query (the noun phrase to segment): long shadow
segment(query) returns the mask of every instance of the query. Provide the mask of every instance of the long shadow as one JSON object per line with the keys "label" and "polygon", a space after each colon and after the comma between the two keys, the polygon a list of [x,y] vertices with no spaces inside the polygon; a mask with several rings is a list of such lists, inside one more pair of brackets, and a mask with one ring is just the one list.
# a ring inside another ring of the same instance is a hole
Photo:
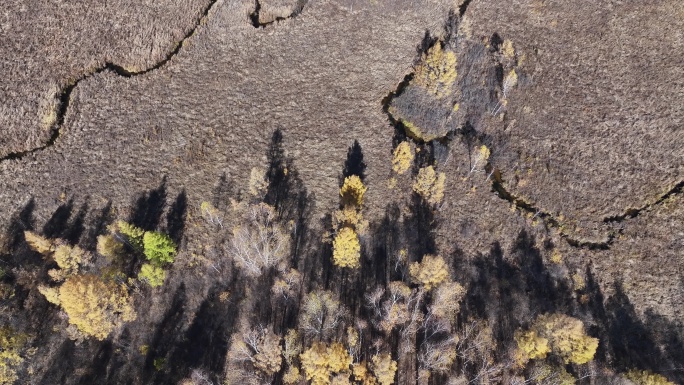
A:
{"label": "long shadow", "polygon": [[166,177],[164,177],[159,187],[141,195],[136,200],[133,210],[129,219],[130,223],[144,230],[149,231],[155,230],[159,225],[166,203],[167,192],[166,191]]}
{"label": "long shadow", "polygon": [[152,339],[149,344],[149,352],[146,356],[144,366],[142,370],[143,383],[149,384],[158,373],[154,367],[154,358],[165,357],[182,339],[182,335],[183,323],[185,316],[187,298],[185,284],[181,283],[174,294],[173,300],[171,305],[164,316],[162,321],[157,328]]}
{"label": "long shadow", "polygon": [[365,171],[367,166],[364,160],[362,149],[358,141],[356,139],[353,144],[348,151],[346,160],[344,165],[342,183],[344,178],[348,177],[352,175],[357,175],[363,182],[365,179]]}
{"label": "long shadow", "polygon": [[546,313],[572,313],[572,293],[568,282],[563,279],[554,279],[543,264],[540,251],[536,247],[533,238],[523,230],[519,235],[510,253],[510,258],[506,258],[498,243],[493,244],[488,254],[476,257],[473,263],[474,269],[468,272],[467,266],[456,267],[457,279],[462,282],[470,282],[468,290],[462,304],[459,320],[463,323],[473,319],[484,319],[490,321],[498,348],[497,355],[503,358],[506,350],[513,342],[513,335],[518,328],[525,327],[538,315]]}
{"label": "long shadow", "polygon": [[599,346],[595,359],[607,365],[617,372],[625,372],[633,369],[647,370],[664,375],[676,383],[684,383],[684,333],[679,326],[662,316],[647,311],[643,321],[626,294],[620,280],[615,281],[615,293],[605,301],[592,271],[587,267],[587,290],[589,299],[586,305],[582,307],[582,311],[590,315],[595,321],[589,332],[599,337]]}
{"label": "long shadow", "polygon": [[43,225],[42,234],[48,238],[60,238],[65,240],[71,244],[78,244],[81,237],[85,231],[85,222],[88,211],[88,206],[87,202],[83,204],[75,214],[73,214],[74,206],[73,200],[70,200],[58,207],[47,222]]}
{"label": "long shadow", "polygon": [[[5,235],[5,243],[2,251],[4,254],[1,259],[9,265],[5,267],[15,267],[28,262],[40,262],[42,258],[34,253],[30,253],[28,248],[24,240],[24,231],[33,230],[35,221],[33,215],[35,208],[35,202],[32,197],[22,208],[11,216]],[[24,258],[31,255],[36,257],[27,262]]]}
{"label": "long shadow", "polygon": [[171,205],[168,213],[167,214],[167,226],[166,226],[168,234],[178,246],[180,244],[184,234],[187,209],[187,195],[184,189],[178,195],[175,200]]}
{"label": "long shadow", "polygon": [[50,364],[48,369],[43,376],[39,383],[41,385],[50,385],[65,384],[72,377],[74,370],[74,362],[73,358],[75,354],[75,342],[68,339],[62,343],[58,352],[54,355],[55,359]]}
{"label": "long shadow", "polygon": [[301,199],[308,199],[308,193],[300,177],[294,164],[293,158],[287,156],[283,146],[283,134],[281,129],[276,129],[273,134],[267,155],[269,164],[267,172],[267,177],[268,185],[266,194],[264,198],[264,202],[276,208],[281,220],[294,220],[301,216],[300,211],[303,206]]}
{"label": "long shadow", "polygon": [[275,208],[282,223],[293,223],[293,241],[291,245],[291,256],[294,268],[298,268],[306,256],[307,247],[312,246],[313,234],[309,231],[312,212],[315,206],[315,198],[313,194],[309,194],[294,164],[294,159],[286,155],[283,145],[283,134],[281,129],[276,129],[273,134],[267,155],[269,165],[267,173],[267,190],[263,201]]}
{"label": "long shadow", "polygon": [[108,225],[110,225],[115,219],[112,213],[112,202],[108,201],[106,205],[94,216],[87,226],[88,230],[85,236],[83,237],[82,242],[83,247],[87,250],[93,250],[96,246],[98,236],[105,233]]}
{"label": "long shadow", "polygon": [[[223,373],[230,335],[234,328],[235,322],[238,318],[238,305],[231,303],[221,303],[219,293],[227,289],[224,285],[218,285],[211,289],[209,295],[203,302],[195,316],[193,322],[178,345],[175,346],[166,363],[169,371],[160,372],[153,383],[162,385],[176,383],[188,375],[190,370],[196,368],[202,368],[212,375],[213,379],[218,382]],[[242,289],[237,287],[233,284],[231,288],[231,296],[242,297]]]}
{"label": "long shadow", "polygon": [[114,349],[111,341],[103,341],[100,345],[96,352],[92,358],[92,364],[88,369],[88,373],[81,377],[78,384],[83,385],[99,384],[106,383],[109,372],[108,368],[114,355]]}
{"label": "long shadow", "polygon": [[435,239],[435,233],[438,223],[432,206],[416,193],[412,193],[410,208],[410,214],[404,222],[403,234],[405,235],[409,252],[409,256],[421,260],[423,255],[430,254],[435,254],[437,250]]}

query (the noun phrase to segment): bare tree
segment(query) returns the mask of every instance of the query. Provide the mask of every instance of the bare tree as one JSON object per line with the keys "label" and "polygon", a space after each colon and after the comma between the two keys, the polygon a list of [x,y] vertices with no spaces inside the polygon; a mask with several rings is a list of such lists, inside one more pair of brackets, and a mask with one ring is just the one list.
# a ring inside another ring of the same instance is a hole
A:
{"label": "bare tree", "polygon": [[245,211],[242,224],[237,226],[233,230],[233,236],[230,243],[230,251],[238,267],[242,269],[247,275],[254,277],[260,276],[267,269],[274,267],[283,269],[284,260],[289,251],[290,237],[283,227],[276,221],[276,214],[274,208],[263,203],[248,206]]}

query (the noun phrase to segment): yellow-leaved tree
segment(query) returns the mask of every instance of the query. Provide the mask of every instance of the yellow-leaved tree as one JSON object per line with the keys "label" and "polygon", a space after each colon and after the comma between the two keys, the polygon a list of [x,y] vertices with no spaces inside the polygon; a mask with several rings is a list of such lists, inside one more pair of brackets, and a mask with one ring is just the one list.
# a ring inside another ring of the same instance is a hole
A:
{"label": "yellow-leaved tree", "polygon": [[448,97],[452,92],[452,87],[457,77],[457,72],[456,68],[457,62],[456,54],[452,51],[446,50],[442,47],[442,43],[438,41],[424,54],[415,69],[414,78],[416,83],[438,98]]}
{"label": "yellow-leaved tree", "polygon": [[333,261],[336,266],[354,268],[360,267],[360,244],[359,239],[354,229],[347,227],[343,227],[336,235],[333,242]]}
{"label": "yellow-leaved tree", "polygon": [[444,192],[445,174],[442,172],[436,172],[433,166],[428,166],[420,169],[413,185],[413,191],[422,197],[426,202],[433,204],[439,204],[442,200],[444,196]]}
{"label": "yellow-leaved tree", "polygon": [[363,198],[367,188],[361,180],[359,176],[355,175],[350,176],[346,177],[340,190],[340,194],[342,201],[343,205],[352,205],[360,207],[363,203]]}
{"label": "yellow-leaved tree", "polygon": [[96,275],[76,275],[67,278],[58,290],[59,303],[69,318],[69,323],[75,326],[82,333],[88,336],[92,336],[100,340],[107,338],[112,331],[125,323],[136,319],[136,314],[127,291],[124,287],[114,282],[106,281]]}
{"label": "yellow-leaved tree", "polygon": [[398,145],[394,151],[392,160],[393,170],[398,174],[404,174],[410,167],[412,163],[414,158],[414,154],[409,142],[407,141],[403,141]]}
{"label": "yellow-leaved tree", "polygon": [[10,385],[15,383],[18,379],[17,371],[19,366],[25,359],[20,355],[20,351],[23,347],[26,341],[26,336],[16,332],[12,329],[8,327],[2,327],[0,330],[0,384],[5,385]]}
{"label": "yellow-leaved tree", "polygon": [[394,383],[395,374],[397,369],[397,363],[393,360],[390,354],[377,354],[372,357],[371,361],[372,365],[371,366],[374,374],[378,381],[382,385],[390,385]]}
{"label": "yellow-leaved tree", "polygon": [[665,377],[661,375],[648,371],[631,370],[624,376],[628,379],[633,382],[637,385],[675,385],[675,383],[670,381]]}
{"label": "yellow-leaved tree", "polygon": [[425,255],[421,262],[414,262],[409,267],[409,273],[413,281],[418,284],[423,285],[426,290],[430,290],[436,287],[443,282],[445,282],[449,276],[449,272],[447,264],[441,256]]}
{"label": "yellow-leaved tree", "polygon": [[566,363],[583,364],[592,360],[598,346],[598,339],[586,334],[583,323],[578,319],[563,314],[558,313],[554,314],[546,314],[538,316],[532,326],[531,330],[523,332],[517,332],[515,338],[519,348],[518,355],[519,364],[524,364],[528,359],[545,358],[547,354],[551,353],[562,359]]}
{"label": "yellow-leaved tree", "polygon": [[327,385],[331,384],[331,376],[341,373],[348,375],[352,362],[352,358],[342,344],[338,342],[334,342],[328,346],[321,342],[314,342],[312,346],[300,355],[301,364],[307,380],[311,381],[311,385]]}

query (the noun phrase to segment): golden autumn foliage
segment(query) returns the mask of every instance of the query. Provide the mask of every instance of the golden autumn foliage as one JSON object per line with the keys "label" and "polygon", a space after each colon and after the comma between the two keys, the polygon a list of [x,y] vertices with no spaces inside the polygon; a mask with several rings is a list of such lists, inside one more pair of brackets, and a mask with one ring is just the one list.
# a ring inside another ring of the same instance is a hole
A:
{"label": "golden autumn foliage", "polygon": [[299,368],[295,366],[291,366],[285,373],[283,376],[283,383],[287,384],[288,385],[292,385],[300,382],[301,380],[301,376]]}
{"label": "golden autumn foliage", "polygon": [[124,249],[123,244],[116,239],[113,235],[101,235],[97,237],[97,252],[101,255],[105,257],[110,262],[118,260],[124,253]]}
{"label": "golden autumn foliage", "polygon": [[449,277],[449,272],[447,264],[441,256],[425,255],[422,261],[412,263],[409,267],[409,273],[413,281],[418,284],[423,285],[426,290],[430,290],[436,287],[443,282]]}
{"label": "golden autumn foliage", "polygon": [[282,362],[282,349],[280,345],[281,338],[277,336],[272,332],[269,332],[264,334],[259,342],[259,349],[254,356],[254,360],[253,363],[255,368],[268,375],[272,375],[280,371]]}
{"label": "golden autumn foliage", "polygon": [[518,348],[515,359],[518,366],[523,367],[531,359],[544,359],[551,350],[548,339],[541,337],[534,331],[516,331],[514,338],[517,344]]}
{"label": "golden autumn foliage", "polygon": [[371,366],[372,370],[380,385],[390,385],[394,383],[395,374],[397,370],[397,362],[393,360],[390,354],[377,354],[372,357],[371,361],[372,365]]}
{"label": "golden autumn foliage", "polygon": [[404,174],[410,167],[412,163],[414,158],[414,154],[409,142],[407,141],[403,141],[398,145],[394,151],[392,163],[393,169],[397,174]]}
{"label": "golden autumn foliage", "polygon": [[336,266],[343,267],[356,268],[360,267],[360,244],[359,239],[354,229],[347,227],[343,227],[336,235],[333,241],[333,262]]}
{"label": "golden autumn foliage", "polygon": [[58,242],[58,245],[54,251],[53,258],[61,270],[66,274],[73,274],[77,272],[80,266],[86,263],[90,258],[89,254],[84,250],[77,246],[70,246],[64,243]]}
{"label": "golden autumn foliage", "polygon": [[456,69],[457,61],[456,54],[449,50],[445,50],[442,46],[441,42],[436,42],[421,58],[421,60],[415,68],[414,77],[416,83],[438,98],[444,98],[450,96],[452,92],[452,86],[457,77],[457,73]]}
{"label": "golden autumn foliage", "polygon": [[524,364],[526,358],[530,359],[545,358],[549,352],[561,358],[566,363],[583,364],[592,360],[598,346],[598,339],[588,336],[585,331],[583,323],[578,319],[562,314],[546,314],[537,317],[532,326],[531,330],[523,332],[517,332],[515,338],[519,348],[518,357],[519,364]]}
{"label": "golden autumn foliage", "polygon": [[110,229],[113,233],[117,232],[123,236],[124,236],[126,240],[134,249],[139,250],[143,250],[143,239],[145,232],[144,230],[128,223],[124,221],[117,221],[115,225]]}
{"label": "golden autumn foliage", "polygon": [[55,246],[54,241],[41,236],[31,231],[25,231],[24,233],[25,239],[31,249],[43,255],[47,255],[53,252]]}
{"label": "golden autumn foliage", "polygon": [[331,376],[338,373],[349,371],[352,359],[344,347],[341,343],[335,342],[327,346],[321,342],[314,342],[314,344],[300,355],[301,366],[304,371],[306,378],[313,385],[327,385],[331,384]]}
{"label": "golden autumn foliage", "polygon": [[25,359],[20,355],[20,351],[23,347],[26,341],[26,336],[15,332],[15,331],[8,327],[2,327],[0,330],[0,384],[5,385],[10,385],[15,383],[18,379],[17,371],[19,366]]}
{"label": "golden autumn foliage", "polygon": [[59,303],[69,318],[69,323],[75,326],[83,334],[103,340],[115,329],[124,323],[135,319],[136,315],[126,289],[113,282],[106,282],[95,275],[78,275],[67,278],[59,289]]}
{"label": "golden autumn foliage", "polygon": [[340,190],[340,196],[341,196],[343,205],[351,205],[359,207],[363,204],[363,197],[367,189],[361,180],[359,176],[355,175],[350,176],[346,177]]}
{"label": "golden autumn foliage", "polygon": [[366,361],[361,361],[363,362],[353,364],[352,373],[355,380],[357,384],[362,385],[377,385],[377,379],[373,375],[368,368]]}
{"label": "golden autumn foliage", "polygon": [[413,191],[420,195],[423,199],[432,204],[439,204],[442,200],[444,196],[444,192],[445,174],[442,172],[436,172],[433,166],[429,166],[420,169],[413,185]]}
{"label": "golden autumn foliage", "polygon": [[265,194],[268,187],[268,182],[266,176],[266,171],[261,168],[256,167],[251,169],[250,173],[249,184],[249,190],[250,194],[256,197],[261,197]]}
{"label": "golden autumn foliage", "polygon": [[367,228],[368,224],[364,219],[359,209],[355,207],[350,206],[346,206],[341,209],[334,212],[332,217],[333,221],[333,228],[338,229],[344,227],[351,227],[361,232]]}
{"label": "golden autumn foliage", "polygon": [[518,76],[515,70],[511,70],[506,76],[504,79],[502,88],[503,88],[504,97],[507,97],[509,91],[517,85],[518,81]]}
{"label": "golden autumn foliage", "polygon": [[653,373],[649,371],[630,370],[625,376],[628,379],[633,382],[637,385],[675,385],[675,383],[670,381],[665,377],[661,375]]}
{"label": "golden autumn foliage", "polygon": [[510,40],[506,39],[505,41],[504,39],[502,46],[501,45],[501,50],[505,58],[510,59],[514,58],[515,54],[515,51],[512,43]]}
{"label": "golden autumn foliage", "polygon": [[563,366],[551,365],[545,362],[538,362],[533,367],[529,377],[535,381],[535,384],[571,385],[576,385],[576,379],[569,373],[566,370]]}
{"label": "golden autumn foliage", "polygon": [[439,285],[433,293],[432,299],[432,303],[430,310],[432,314],[441,319],[447,320],[450,322],[454,322],[460,310],[460,302],[466,292],[462,285],[456,282],[444,282],[443,284]]}

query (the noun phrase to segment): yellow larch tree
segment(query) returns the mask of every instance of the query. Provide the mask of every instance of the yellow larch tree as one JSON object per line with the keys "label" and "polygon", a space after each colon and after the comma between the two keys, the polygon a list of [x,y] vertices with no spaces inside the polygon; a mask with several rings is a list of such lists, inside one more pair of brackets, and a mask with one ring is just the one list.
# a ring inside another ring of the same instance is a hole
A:
{"label": "yellow larch tree", "polygon": [[442,47],[442,43],[438,41],[421,57],[421,60],[415,68],[414,77],[416,83],[438,98],[444,98],[450,96],[452,92],[452,86],[457,77],[457,72],[456,68],[457,62],[456,54],[452,51],[446,50]]}
{"label": "yellow larch tree", "polygon": [[346,177],[340,190],[340,194],[342,201],[343,205],[352,205],[360,207],[363,203],[363,198],[367,188],[361,180],[359,176],[355,175],[350,176]]}
{"label": "yellow larch tree", "polygon": [[360,244],[358,236],[352,227],[343,227],[336,235],[333,242],[333,261],[336,266],[343,267],[356,268],[360,267]]}
{"label": "yellow larch tree", "polygon": [[442,200],[444,196],[444,185],[446,177],[444,173],[435,171],[434,166],[428,166],[420,169],[413,185],[413,191],[415,192],[428,202],[432,204],[439,204]]}
{"label": "yellow larch tree", "polygon": [[92,336],[100,340],[107,338],[112,331],[126,322],[134,320],[136,316],[131,300],[125,288],[113,282],[106,282],[101,278],[94,275],[76,275],[67,278],[59,289],[59,303],[69,318],[69,323],[75,326],[79,331],[88,336]]}
{"label": "yellow larch tree", "polygon": [[409,267],[409,273],[413,281],[418,284],[423,285],[426,290],[430,290],[436,287],[443,282],[445,282],[449,276],[449,272],[447,264],[441,256],[425,255],[421,262],[414,262]]}
{"label": "yellow larch tree", "polygon": [[394,383],[395,376],[397,369],[397,362],[393,360],[390,354],[377,354],[372,357],[371,361],[372,365],[371,364],[372,370],[380,385],[390,385]]}
{"label": "yellow larch tree", "polygon": [[403,141],[398,145],[394,151],[392,163],[393,169],[396,173],[401,175],[405,173],[410,167],[412,163],[414,158],[414,154],[410,144],[408,141]]}

